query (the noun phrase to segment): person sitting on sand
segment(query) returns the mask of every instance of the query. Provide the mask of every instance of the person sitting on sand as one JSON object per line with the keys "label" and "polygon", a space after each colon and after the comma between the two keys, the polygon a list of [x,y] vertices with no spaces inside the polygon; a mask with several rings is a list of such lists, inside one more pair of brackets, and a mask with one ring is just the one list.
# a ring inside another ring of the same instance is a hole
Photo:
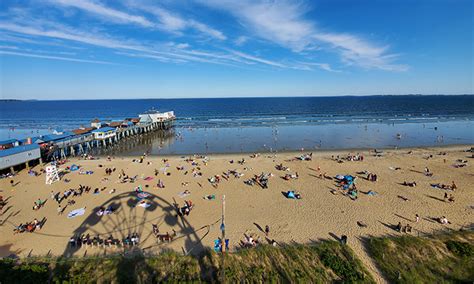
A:
{"label": "person sitting on sand", "polygon": [[179,209],[178,214],[178,215],[183,216],[189,216],[191,209],[192,211],[193,205],[193,204],[191,200],[183,202],[185,203],[184,206]]}
{"label": "person sitting on sand", "polygon": [[140,240],[139,235],[137,233],[133,233],[135,234],[132,234],[131,241],[133,245],[138,245]]}
{"label": "person sitting on sand", "polygon": [[115,210],[112,205],[110,205],[105,209],[104,214],[104,215],[108,215],[114,213],[115,211]]}
{"label": "person sitting on sand", "polygon": [[105,208],[104,207],[100,207],[98,211],[96,213],[97,216],[103,216],[105,211]]}
{"label": "person sitting on sand", "polygon": [[358,197],[358,190],[356,189],[352,189],[348,191],[348,195],[349,195],[351,199],[356,200]]}
{"label": "person sitting on sand", "polygon": [[42,229],[41,228],[41,223],[35,218],[33,221],[33,225],[34,225],[36,230]]}
{"label": "person sitting on sand", "polygon": [[299,176],[297,172],[294,174],[286,174],[283,178],[286,180],[294,179],[298,179]]}
{"label": "person sitting on sand", "polygon": [[448,199],[448,202],[453,203],[455,202],[454,195],[451,194]]}
{"label": "person sitting on sand", "polygon": [[451,190],[454,191],[458,188],[457,187],[454,181],[452,181]]}
{"label": "person sitting on sand", "polygon": [[445,216],[441,216],[443,217],[439,218],[439,222],[442,224],[449,224],[450,223],[446,217]]}
{"label": "person sitting on sand", "polygon": [[159,232],[158,225],[156,224],[152,224],[152,231],[156,238],[158,236]]}
{"label": "person sitting on sand", "polygon": [[301,199],[301,194],[298,192],[292,191],[288,191],[286,194],[287,198],[292,199]]}
{"label": "person sitting on sand", "polygon": [[32,223],[28,223],[26,226],[26,230],[29,232],[34,232],[35,227]]}
{"label": "person sitting on sand", "polygon": [[159,178],[157,185],[158,188],[165,188],[164,182],[160,179]]}
{"label": "person sitting on sand", "polygon": [[395,228],[396,231],[401,232],[402,229],[402,225],[400,221],[397,226]]}
{"label": "person sitting on sand", "polygon": [[26,225],[25,225],[22,223],[20,223],[17,227],[16,225],[13,231],[14,231],[14,234],[21,233],[23,233],[26,229]]}
{"label": "person sitting on sand", "polygon": [[207,195],[202,198],[206,200],[211,200],[215,199],[215,195],[211,194],[213,195]]}

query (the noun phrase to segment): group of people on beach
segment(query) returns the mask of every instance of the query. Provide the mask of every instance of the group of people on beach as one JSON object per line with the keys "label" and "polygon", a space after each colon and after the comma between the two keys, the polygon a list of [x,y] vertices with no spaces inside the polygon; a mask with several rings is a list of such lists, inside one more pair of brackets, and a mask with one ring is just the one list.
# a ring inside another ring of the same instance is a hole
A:
{"label": "group of people on beach", "polygon": [[17,226],[15,226],[14,230],[13,230],[15,234],[20,233],[29,232],[31,233],[42,228],[44,221],[38,221],[38,219],[34,218],[34,220],[30,222],[22,223]]}
{"label": "group of people on beach", "polygon": [[[78,247],[83,245],[96,246],[117,246],[122,245],[126,247],[137,246],[141,242],[138,234],[134,233],[121,240],[115,238],[111,235],[103,240],[99,235],[93,237],[89,234],[71,237],[70,242],[71,246]],[[71,203],[71,198],[82,196],[83,192],[98,194],[107,187],[93,189],[89,186],[80,185],[79,188],[70,188],[62,192],[51,192],[51,199],[55,200],[59,206],[57,213],[61,214],[64,209],[60,206],[64,199]],[[337,185],[346,195],[356,201],[359,196],[359,191],[355,181],[357,177],[351,175],[331,177],[321,173],[320,177],[335,180]],[[198,156],[184,160],[188,165],[179,165],[172,168],[186,175],[191,171],[193,177],[202,176],[201,165],[207,165],[210,161],[206,156],[201,156],[202,161],[198,161]],[[221,182],[228,181],[231,177],[238,178],[244,175],[237,169],[231,169],[212,176],[207,180],[216,189]],[[269,185],[269,180],[273,175],[269,173],[261,173],[243,182],[250,185],[258,184],[262,188],[267,189]],[[170,242],[177,237],[177,233],[173,228],[171,232],[161,233],[157,224],[152,224],[153,235],[161,242]],[[41,229],[43,223],[36,220],[15,226],[15,233],[30,232]],[[189,216],[195,205],[191,200],[185,200],[183,206],[176,205],[177,215],[182,217]],[[274,163],[277,170],[286,172],[282,178],[286,180],[297,179],[301,176],[297,172],[293,173],[289,172],[289,168],[281,163]],[[256,246],[260,243],[260,239],[251,234],[244,234],[245,238],[241,242],[241,246],[251,248]],[[333,156],[333,160],[340,161],[344,160],[351,161],[364,161],[364,156],[358,153],[354,155],[350,154],[342,158]],[[95,212],[98,217],[114,213],[116,209],[110,205],[101,207]],[[132,183],[139,180],[138,176],[129,177],[122,168],[118,177],[120,182],[128,182]],[[302,199],[301,193],[295,189],[281,192],[289,199]],[[403,225],[400,221],[395,228],[398,232],[411,233],[413,228],[410,224]],[[438,184],[431,184],[435,187],[455,191],[457,187],[453,180],[452,185]],[[295,158],[291,161],[311,161],[313,157],[311,152]],[[373,182],[378,180],[378,174],[365,171],[366,179]],[[33,209],[38,210],[45,205],[46,200],[37,199],[34,204]],[[166,171],[170,166],[168,159],[161,160],[166,164],[163,175],[168,176],[172,174]],[[116,172],[116,167],[112,168],[105,168],[105,175],[110,176]],[[455,197],[451,194],[445,193],[444,200],[453,203]],[[155,187],[165,189],[164,179],[159,179]],[[446,217],[443,216],[437,219],[440,224],[450,224]],[[416,181],[410,182],[404,181],[402,185],[413,187],[417,186]],[[205,200],[212,200],[216,198],[214,194],[204,195]],[[425,175],[430,177],[434,174],[426,167],[424,171]],[[147,155],[143,155],[140,159],[134,162],[142,163]],[[0,209],[5,205],[3,199],[0,195]],[[243,165],[247,162],[243,158],[236,163]],[[140,186],[136,190],[137,194],[144,194]],[[270,227],[266,226],[264,235],[268,236]],[[155,176],[161,176],[161,172],[155,168]],[[367,195],[375,195],[375,191],[369,190]],[[250,158],[257,158],[260,154],[254,154]],[[187,186],[190,182],[183,182],[181,186]],[[420,218],[417,214],[415,222],[419,222]],[[192,192],[185,190],[186,197]],[[139,202],[146,202],[143,197]],[[230,160],[230,164],[234,164],[234,160]],[[187,168],[189,164],[193,169]],[[317,171],[321,172],[319,166]],[[272,239],[272,244],[276,242]]]}
{"label": "group of people on beach", "polygon": [[189,216],[189,215],[191,211],[194,207],[194,206],[191,200],[185,200],[183,206],[178,208],[178,215],[181,216]]}
{"label": "group of people on beach", "polygon": [[411,233],[413,228],[410,224],[406,224],[404,227],[401,222],[399,222],[396,227],[397,228],[395,228],[397,232],[406,233]]}
{"label": "group of people on beach", "polygon": [[431,186],[439,189],[455,191],[457,188],[457,186],[453,180],[451,185],[450,185],[439,183],[435,184],[431,184]]}
{"label": "group of people on beach", "polygon": [[119,246],[128,247],[138,246],[140,242],[139,234],[135,233],[130,234],[126,237],[121,240],[117,238],[114,238],[111,234],[106,238],[101,238],[101,235],[92,236],[88,233],[86,234],[82,234],[78,236],[73,236],[69,239],[69,243],[70,247],[75,248],[79,248],[83,246],[96,247],[110,247],[114,246],[118,248]]}
{"label": "group of people on beach", "polygon": [[164,234],[159,231],[158,224],[152,224],[152,231],[154,236],[161,242],[171,242],[177,235],[177,233],[173,228],[171,233],[169,232],[164,233]]}

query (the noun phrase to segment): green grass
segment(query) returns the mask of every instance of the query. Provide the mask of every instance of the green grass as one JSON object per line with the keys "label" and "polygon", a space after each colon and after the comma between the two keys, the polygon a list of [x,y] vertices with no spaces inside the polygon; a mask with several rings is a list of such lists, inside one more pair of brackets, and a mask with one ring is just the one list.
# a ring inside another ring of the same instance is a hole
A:
{"label": "green grass", "polygon": [[[0,259],[0,283],[155,283],[198,283],[202,282],[213,283],[220,282],[221,255],[208,251],[197,257],[181,255],[175,252],[167,251],[159,255],[146,257],[140,254],[132,256],[119,256],[76,258],[29,258],[20,260]],[[225,255],[225,276],[228,283],[335,283],[374,283],[373,278],[348,246],[332,241],[323,241],[318,243],[304,245],[300,244],[286,245],[281,247],[261,246],[254,249],[246,249]],[[395,283],[472,283],[474,279],[474,232],[457,232],[424,238],[410,236],[375,238],[366,240],[367,248],[372,258],[389,281]]]}
{"label": "green grass", "polygon": [[0,283],[44,283],[48,280],[49,274],[49,264],[46,262],[31,262],[17,263],[14,261],[9,259],[5,259],[0,262]]}
{"label": "green grass", "polygon": [[[255,249],[247,250],[243,250],[236,253],[227,255],[226,260],[226,279],[232,283],[239,282],[245,279],[246,282],[277,282],[324,283],[336,281],[346,283],[355,283],[359,282],[370,283],[374,282],[372,278],[348,246],[344,246],[332,241],[327,241],[312,245],[289,245],[278,248],[267,246],[263,246]],[[215,262],[219,263],[219,259],[214,259]]]}
{"label": "green grass", "polygon": [[[0,261],[0,279],[5,279],[4,283],[44,283],[50,281],[54,283],[124,283],[201,282],[219,282],[220,276],[221,255],[208,251],[199,257],[183,256],[173,252],[165,252],[157,256],[145,257],[141,255],[130,257],[117,256],[113,257],[63,258],[50,259],[42,258],[30,258],[19,261],[4,259]],[[328,241],[310,245],[289,245],[278,248],[270,246],[263,246],[253,249],[247,249],[226,255],[225,276],[228,283],[242,282],[247,283],[280,282],[301,282],[324,283],[331,282],[354,283],[359,282],[374,283],[373,279],[355,256],[350,248],[333,241]]]}
{"label": "green grass", "polygon": [[474,280],[474,232],[456,232],[436,235],[426,238],[422,238],[409,236],[397,237],[374,238],[367,241],[369,252],[388,280],[394,283],[472,283]]}

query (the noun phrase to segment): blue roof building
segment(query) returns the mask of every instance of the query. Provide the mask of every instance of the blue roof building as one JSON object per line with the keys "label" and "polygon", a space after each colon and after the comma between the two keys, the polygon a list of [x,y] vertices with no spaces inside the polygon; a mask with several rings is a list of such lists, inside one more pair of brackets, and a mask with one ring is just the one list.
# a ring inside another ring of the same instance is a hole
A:
{"label": "blue roof building", "polygon": [[76,135],[72,132],[64,132],[64,133],[59,135],[53,134],[40,136],[37,142],[41,143],[45,143],[52,142]]}
{"label": "blue roof building", "polygon": [[116,134],[116,128],[110,127],[103,127],[92,131],[93,135],[94,133],[94,138],[98,140],[103,140],[105,139],[114,137]]}
{"label": "blue roof building", "polygon": [[27,145],[23,145],[3,150],[0,150],[0,170],[3,170],[9,168],[13,171],[13,167],[24,163],[28,164],[31,160],[41,159],[40,146],[36,144],[29,144]]}

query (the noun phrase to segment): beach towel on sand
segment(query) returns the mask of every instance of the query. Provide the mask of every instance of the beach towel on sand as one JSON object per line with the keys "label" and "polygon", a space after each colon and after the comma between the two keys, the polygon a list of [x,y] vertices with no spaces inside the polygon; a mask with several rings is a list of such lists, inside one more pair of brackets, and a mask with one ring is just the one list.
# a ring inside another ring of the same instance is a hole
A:
{"label": "beach towel on sand", "polygon": [[177,195],[181,198],[183,198],[188,196],[191,194],[188,192],[181,192]]}
{"label": "beach towel on sand", "polygon": [[68,213],[67,217],[69,218],[73,218],[79,216],[81,216],[85,214],[85,208],[82,208],[74,210],[69,213]]}
{"label": "beach towel on sand", "polygon": [[150,195],[150,194],[145,192],[141,192],[137,194],[137,195],[139,199],[143,199],[149,197]]}
{"label": "beach towel on sand", "polygon": [[142,201],[140,202],[139,202],[137,206],[144,207],[142,208],[147,208],[151,206],[152,205],[146,202]]}

